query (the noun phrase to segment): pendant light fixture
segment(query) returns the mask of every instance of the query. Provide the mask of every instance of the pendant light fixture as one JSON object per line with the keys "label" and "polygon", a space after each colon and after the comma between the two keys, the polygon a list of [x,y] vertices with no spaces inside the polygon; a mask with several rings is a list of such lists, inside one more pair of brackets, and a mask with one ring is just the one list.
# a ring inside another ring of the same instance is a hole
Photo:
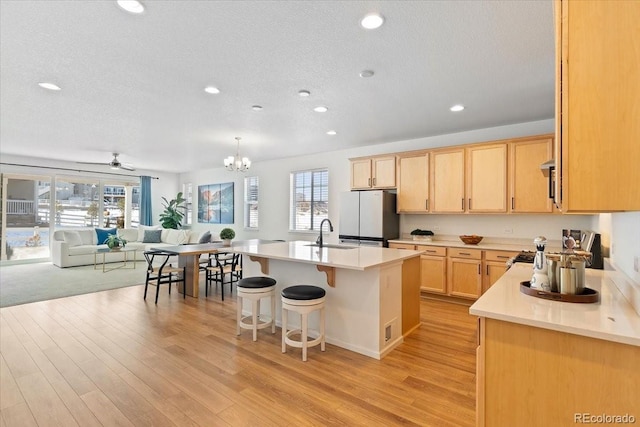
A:
{"label": "pendant light fixture", "polygon": [[240,137],[235,137],[237,144],[237,149],[235,157],[234,156],[230,156],[224,159],[224,165],[227,170],[231,171],[244,172],[249,169],[251,165],[251,161],[246,157],[240,157],[239,152]]}

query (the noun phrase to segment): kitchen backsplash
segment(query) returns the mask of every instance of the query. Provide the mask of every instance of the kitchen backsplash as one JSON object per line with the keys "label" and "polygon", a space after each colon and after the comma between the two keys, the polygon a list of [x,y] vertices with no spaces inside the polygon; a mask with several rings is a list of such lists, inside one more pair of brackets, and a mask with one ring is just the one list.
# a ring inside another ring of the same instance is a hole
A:
{"label": "kitchen backsplash", "polygon": [[400,227],[402,236],[417,228],[431,230],[436,235],[454,235],[473,234],[500,239],[528,239],[532,240],[537,236],[543,235],[550,240],[560,240],[564,229],[585,229],[598,230],[598,219],[597,215],[474,215],[406,215],[401,215]]}

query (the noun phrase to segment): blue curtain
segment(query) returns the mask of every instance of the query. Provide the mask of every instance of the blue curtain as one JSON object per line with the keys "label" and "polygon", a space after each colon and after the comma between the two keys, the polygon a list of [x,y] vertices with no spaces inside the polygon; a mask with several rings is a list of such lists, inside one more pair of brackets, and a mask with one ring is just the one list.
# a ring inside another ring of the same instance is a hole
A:
{"label": "blue curtain", "polygon": [[140,176],[141,180],[140,201],[140,225],[153,225],[152,209],[151,188],[151,176]]}

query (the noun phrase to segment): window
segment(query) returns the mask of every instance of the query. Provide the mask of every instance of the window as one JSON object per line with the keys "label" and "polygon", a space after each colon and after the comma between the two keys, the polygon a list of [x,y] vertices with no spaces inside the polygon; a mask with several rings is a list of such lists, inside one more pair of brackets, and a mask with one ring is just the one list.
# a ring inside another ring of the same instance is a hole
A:
{"label": "window", "polygon": [[247,229],[258,229],[259,221],[258,197],[259,195],[259,181],[258,177],[246,177],[244,181],[244,227]]}
{"label": "window", "polygon": [[184,183],[182,193],[183,191],[183,198],[186,200],[185,205],[185,215],[183,221],[183,225],[189,225],[193,224],[193,187],[192,183]]}
{"label": "window", "polygon": [[311,231],[318,230],[320,224],[323,219],[328,218],[328,169],[314,170],[294,172],[290,176],[291,181],[290,222],[290,231]]}

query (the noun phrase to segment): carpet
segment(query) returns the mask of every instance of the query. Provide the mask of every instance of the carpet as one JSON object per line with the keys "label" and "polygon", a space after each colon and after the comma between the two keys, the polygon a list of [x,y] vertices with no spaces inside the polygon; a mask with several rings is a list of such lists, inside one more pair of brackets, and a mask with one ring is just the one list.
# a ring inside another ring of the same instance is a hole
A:
{"label": "carpet", "polygon": [[[94,270],[93,265],[80,267],[58,268],[49,262],[45,263],[12,265],[0,267],[0,307],[5,307],[33,302],[89,293],[130,286],[144,284],[146,275],[146,262],[136,262],[136,269],[117,269],[103,273],[101,268]],[[107,264],[107,268],[115,266]]]}

